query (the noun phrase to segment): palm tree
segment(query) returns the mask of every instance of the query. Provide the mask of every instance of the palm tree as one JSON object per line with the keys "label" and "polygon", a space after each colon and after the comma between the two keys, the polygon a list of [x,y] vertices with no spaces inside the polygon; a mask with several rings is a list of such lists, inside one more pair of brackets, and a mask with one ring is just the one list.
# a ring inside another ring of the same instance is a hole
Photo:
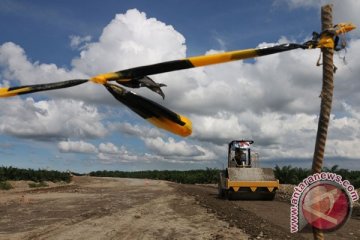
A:
{"label": "palm tree", "polygon": [[276,164],[274,173],[277,179],[279,179],[280,183],[285,184],[283,183],[291,184],[295,184],[297,183],[296,170],[290,166],[292,165],[284,166],[281,168],[277,165]]}

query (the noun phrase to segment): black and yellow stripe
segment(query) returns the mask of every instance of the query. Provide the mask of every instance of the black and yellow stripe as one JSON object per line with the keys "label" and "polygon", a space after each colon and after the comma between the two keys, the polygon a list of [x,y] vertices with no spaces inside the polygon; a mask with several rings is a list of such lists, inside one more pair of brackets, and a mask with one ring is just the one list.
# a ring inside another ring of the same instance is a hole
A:
{"label": "black and yellow stripe", "polygon": [[[300,44],[283,44],[275,46],[264,48],[256,49],[258,48],[233,51],[214,54],[209,55],[197,56],[184,59],[180,60],[170,61],[149,65],[137,67],[106,74],[109,81],[116,80],[121,84],[123,80],[128,81],[132,79],[146,76],[168,72],[193,68],[234,61],[241,60],[263,56],[292,50],[302,48],[304,48],[304,46]],[[106,77],[104,75],[99,75],[94,78]]]}
{"label": "black and yellow stripe", "polygon": [[33,93],[37,92],[44,91],[59,89],[71,87],[82,84],[89,81],[90,80],[84,79],[72,79],[74,80],[70,80],[52,83],[43,84],[29,85],[16,87],[4,88],[0,88],[0,97],[8,97],[25,94]]}
{"label": "black and yellow stripe", "polygon": [[191,134],[192,130],[192,126],[191,121],[187,118],[172,111],[148,99],[138,95],[121,87],[117,85],[106,83],[104,85],[111,94],[119,101],[128,107],[136,113],[157,127],[162,128],[175,134],[185,137]]}
{"label": "black and yellow stripe", "polygon": [[114,81],[128,87],[140,87],[145,86],[165,97],[160,88],[164,84],[157,84],[152,80],[145,76],[180,70],[234,61],[263,56],[298,49],[327,48],[334,48],[334,37],[345,33],[354,29],[355,25],[348,23],[341,23],[334,26],[334,28],[321,34],[317,34],[315,38],[303,44],[283,44],[271,47],[263,48],[257,48],[233,51],[201,56],[192,57],[174,61],[170,61],[113,72],[98,75],[88,79],[76,79],[67,81],[43,84],[6,88],[0,88],[0,97],[9,97],[29,93],[65,88],[75,86],[90,81],[95,83],[104,85],[111,94],[118,100],[138,114],[156,126],[167,130],[181,136],[187,136],[191,134],[192,129],[190,120],[183,116],[179,115],[160,105],[150,100],[140,96],[121,87],[107,82]]}

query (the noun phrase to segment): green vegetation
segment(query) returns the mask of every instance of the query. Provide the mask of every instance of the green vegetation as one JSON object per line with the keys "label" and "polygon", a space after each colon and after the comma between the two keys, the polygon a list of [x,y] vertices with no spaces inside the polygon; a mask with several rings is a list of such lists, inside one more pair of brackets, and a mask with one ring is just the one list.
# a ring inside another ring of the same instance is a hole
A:
{"label": "green vegetation", "polygon": [[13,188],[13,187],[9,182],[5,181],[0,181],[0,190],[9,190]]}
{"label": "green vegetation", "polygon": [[0,166],[0,181],[15,180],[28,180],[36,182],[50,181],[55,182],[62,181],[66,182],[70,182],[71,180],[71,176],[69,173],[50,170],[46,170],[38,169],[40,170],[26,169],[22,169],[11,167],[6,167],[2,166],[1,168]]}
{"label": "green vegetation", "polygon": [[[204,170],[175,171],[166,170],[162,171],[155,170],[151,171],[138,171],[134,172],[114,171],[101,171],[91,172],[89,176],[108,177],[135,178],[143,178],[150,179],[165,180],[179,183],[192,184],[196,183],[200,184],[217,183],[220,170],[216,169],[209,169]],[[287,184],[298,184],[304,179],[311,174],[311,170],[305,168],[293,167],[289,165],[287,166],[280,167],[276,165],[274,169],[275,178],[279,179],[280,183]],[[360,171],[351,171],[344,169],[338,169],[337,165],[330,168],[324,168],[323,171],[328,172],[333,172],[340,175],[345,179],[349,180],[356,188],[360,188]]]}
{"label": "green vegetation", "polygon": [[31,188],[47,187],[49,186],[46,182],[42,181],[40,182],[36,183],[38,182],[29,183],[28,186]]}
{"label": "green vegetation", "polygon": [[302,168],[294,167],[290,165],[281,167],[281,169],[277,164],[274,169],[274,173],[276,178],[279,179],[280,183],[287,184],[297,184],[299,183],[308,176],[311,175],[311,170]]}
{"label": "green vegetation", "polygon": [[[108,177],[135,178],[165,180],[178,183],[191,184],[216,184],[218,181],[219,171],[221,170],[208,168],[204,170],[194,170],[184,171],[168,170],[160,171],[156,170],[148,171],[137,171],[133,172],[117,171],[99,171],[91,172],[89,176]],[[71,181],[71,177],[70,173],[64,172],[43,170],[21,169],[10,167],[0,167],[0,189],[13,188],[7,181],[10,180],[29,180],[35,182],[29,187],[44,187],[45,181],[59,182],[57,181],[69,182]],[[277,179],[279,179],[280,183],[291,184],[299,184],[304,179],[311,174],[310,170],[305,168],[293,167],[291,165],[280,167],[276,165],[274,172]],[[350,171],[346,169],[339,169],[337,164],[330,168],[324,168],[323,172],[333,172],[348,180],[353,184],[355,188],[360,188],[360,171]]]}
{"label": "green vegetation", "polygon": [[150,171],[122,172],[124,171],[101,171],[91,172],[89,176],[108,177],[134,178],[142,178],[151,179],[172,181],[172,182],[189,184],[202,183],[202,184],[217,183],[218,179],[219,171],[218,169],[209,169],[204,170],[175,171],[175,170],[171,171],[167,170],[161,171],[156,170]]}
{"label": "green vegetation", "polygon": [[[303,168],[293,167],[289,166],[291,165],[280,167],[276,165],[274,169],[275,176],[278,180],[279,178],[280,183],[291,184],[298,184],[305,178],[310,175],[311,175],[311,170]],[[332,172],[342,176],[342,179],[345,179],[351,182],[352,185],[356,188],[360,188],[360,171],[350,171],[346,169],[338,169],[339,165],[335,165],[330,168],[326,168],[326,167],[323,168],[323,172]]]}

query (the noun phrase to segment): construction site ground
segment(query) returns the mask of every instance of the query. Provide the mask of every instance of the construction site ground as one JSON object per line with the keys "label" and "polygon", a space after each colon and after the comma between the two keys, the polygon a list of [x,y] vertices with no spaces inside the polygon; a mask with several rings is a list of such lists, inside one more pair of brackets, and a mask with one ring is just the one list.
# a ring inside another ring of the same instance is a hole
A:
{"label": "construction site ground", "polygon": [[[155,180],[84,177],[74,177],[72,184],[51,184],[48,188],[28,189],[28,182],[12,182],[15,188],[8,191],[0,191],[0,239],[132,239],[283,239],[312,239],[312,233],[303,233],[291,234],[289,230],[289,222],[290,210],[289,197],[291,193],[291,188],[284,186],[278,193],[274,201],[230,201],[218,198],[216,185],[187,185]],[[360,213],[356,207],[351,219],[338,231],[325,235],[327,239],[360,239]]]}

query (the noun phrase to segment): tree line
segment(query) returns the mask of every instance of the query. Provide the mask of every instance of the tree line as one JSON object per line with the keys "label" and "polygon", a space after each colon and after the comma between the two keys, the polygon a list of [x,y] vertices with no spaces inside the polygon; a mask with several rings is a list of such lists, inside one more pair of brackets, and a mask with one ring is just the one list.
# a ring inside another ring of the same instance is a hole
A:
{"label": "tree line", "polygon": [[52,170],[48,170],[40,169],[36,170],[32,169],[23,169],[12,167],[6,167],[2,166],[1,168],[0,166],[0,182],[4,182],[10,180],[25,180],[37,182],[49,181],[54,182],[64,181],[65,182],[70,182],[71,180],[71,174],[67,172],[63,172]]}
{"label": "tree line", "polygon": [[[205,184],[212,183],[216,184],[219,179],[219,172],[222,170],[208,168],[205,170],[173,171],[166,170],[162,171],[155,170],[131,172],[117,171],[105,171],[107,170],[92,172],[91,171],[90,176],[105,177],[136,178],[142,178],[171,181],[178,183],[185,183],[190,184],[201,183]],[[292,167],[291,165],[280,167],[277,164],[274,169],[275,178],[279,179],[280,183],[287,184],[299,184],[302,180],[311,175],[311,170],[306,168]],[[360,188],[360,171],[350,171],[346,169],[339,169],[338,164],[330,168],[323,168],[323,172],[333,172],[340,175],[345,179],[349,180],[353,184],[355,188]]]}
{"label": "tree line", "polygon": [[165,170],[161,171],[157,170],[141,171],[130,172],[120,171],[99,171],[91,172],[89,176],[106,177],[134,178],[162,180],[172,181],[172,182],[188,184],[193,184],[197,183],[204,184],[218,183],[219,171],[220,170],[216,169],[207,168],[206,170],[190,170],[186,171],[170,170]]}
{"label": "tree line", "polygon": [[[108,170],[90,172],[89,176],[106,177],[135,178],[165,180],[178,183],[191,184],[216,184],[218,181],[220,169],[214,169],[208,168],[203,170],[189,170],[185,171],[171,170],[166,170],[158,171],[160,170],[138,171],[131,172],[123,171],[106,171]],[[71,175],[79,175],[79,174],[49,170],[40,169],[36,170],[30,169],[23,169],[12,167],[0,167],[0,182],[4,182],[10,180],[28,180],[36,182],[50,181],[55,182],[62,181],[67,182],[71,182]],[[299,184],[304,179],[311,174],[311,170],[306,168],[292,167],[291,165],[279,167],[277,164],[274,169],[275,177],[283,184]],[[339,169],[338,164],[330,168],[323,168],[323,172],[333,172],[348,180],[353,184],[355,188],[360,188],[360,171],[355,171],[344,169]]]}
{"label": "tree line", "polygon": [[[172,181],[172,182],[188,184],[217,184],[219,177],[219,169],[215,169],[207,168],[206,170],[172,171],[167,170],[161,171],[155,170],[130,172],[120,171],[105,171],[107,170],[91,172],[89,176],[108,177],[133,178],[141,178]],[[292,167],[291,165],[280,167],[277,164],[274,170],[275,177],[279,180],[281,184],[299,184],[302,180],[311,175],[311,170],[306,168]],[[350,171],[346,169],[339,169],[338,164],[330,168],[323,168],[323,172],[332,172],[342,176],[343,179],[347,179],[353,184],[355,188],[360,188],[360,171]]]}
{"label": "tree line", "polygon": [[[276,178],[280,180],[278,181],[281,183],[289,184],[293,184],[297,185],[298,184],[309,175],[313,175],[310,169],[296,167],[292,167],[291,165],[280,167],[277,164],[274,169],[274,173]],[[329,168],[325,167],[321,170],[324,172],[330,172],[335,173],[339,175],[344,179],[348,180],[355,188],[360,188],[360,171],[356,171],[345,169],[339,168],[338,164],[333,166]]]}

